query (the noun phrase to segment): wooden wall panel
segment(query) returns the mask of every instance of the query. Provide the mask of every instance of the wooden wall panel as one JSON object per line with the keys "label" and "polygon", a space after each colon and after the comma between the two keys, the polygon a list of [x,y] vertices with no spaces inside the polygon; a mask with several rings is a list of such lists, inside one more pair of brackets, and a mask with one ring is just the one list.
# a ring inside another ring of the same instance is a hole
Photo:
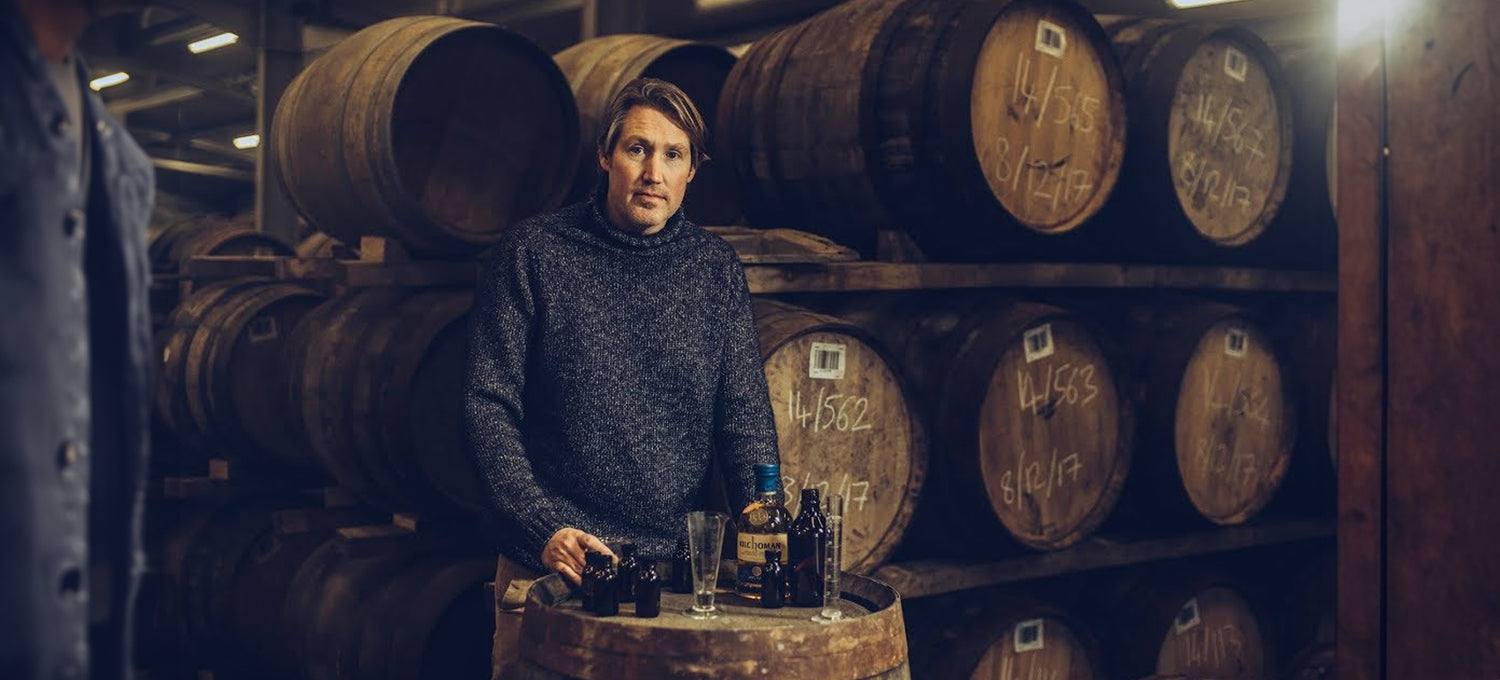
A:
{"label": "wooden wall panel", "polygon": [[1338,527],[1338,665],[1342,680],[1380,680],[1382,598],[1382,479],[1384,464],[1384,413],[1385,327],[1383,313],[1385,250],[1383,202],[1384,84],[1383,44],[1377,31],[1341,53],[1338,76],[1339,313],[1337,374],[1339,522]]}
{"label": "wooden wall panel", "polygon": [[1385,677],[1391,678],[1500,678],[1500,436],[1500,210],[1500,4],[1489,0],[1446,0],[1442,2],[1409,2],[1387,31],[1388,141],[1387,228],[1387,353]]}

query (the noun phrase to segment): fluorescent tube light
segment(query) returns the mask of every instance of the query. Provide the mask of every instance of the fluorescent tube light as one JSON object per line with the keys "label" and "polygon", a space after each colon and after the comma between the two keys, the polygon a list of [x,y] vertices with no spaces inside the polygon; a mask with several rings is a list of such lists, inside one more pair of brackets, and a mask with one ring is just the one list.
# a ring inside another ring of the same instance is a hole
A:
{"label": "fluorescent tube light", "polygon": [[239,39],[239,35],[229,32],[225,32],[187,44],[188,50],[194,54],[198,54],[220,48],[237,43]]}

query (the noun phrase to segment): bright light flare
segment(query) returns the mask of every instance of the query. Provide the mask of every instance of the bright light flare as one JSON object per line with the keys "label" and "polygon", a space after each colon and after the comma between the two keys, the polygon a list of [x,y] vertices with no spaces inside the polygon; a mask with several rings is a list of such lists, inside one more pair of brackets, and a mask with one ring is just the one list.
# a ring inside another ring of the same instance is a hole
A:
{"label": "bright light flare", "polygon": [[1235,2],[1240,0],[1168,0],[1168,4],[1174,8],[1179,9],[1183,9]]}
{"label": "bright light flare", "polygon": [[126,82],[131,77],[125,72],[117,72],[112,74],[100,77],[95,79],[90,82],[90,88],[95,91],[99,90]]}
{"label": "bright light flare", "polygon": [[1338,42],[1342,46],[1353,45],[1370,37],[1371,32],[1380,30],[1382,25],[1390,26],[1401,20],[1411,5],[1411,0],[1338,0],[1337,15]]}
{"label": "bright light flare", "polygon": [[233,141],[234,146],[239,149],[250,149],[258,147],[260,143],[260,134],[251,134],[235,138]]}
{"label": "bright light flare", "polygon": [[229,32],[225,32],[187,44],[188,50],[194,54],[198,54],[220,48],[237,43],[240,37],[237,34]]}

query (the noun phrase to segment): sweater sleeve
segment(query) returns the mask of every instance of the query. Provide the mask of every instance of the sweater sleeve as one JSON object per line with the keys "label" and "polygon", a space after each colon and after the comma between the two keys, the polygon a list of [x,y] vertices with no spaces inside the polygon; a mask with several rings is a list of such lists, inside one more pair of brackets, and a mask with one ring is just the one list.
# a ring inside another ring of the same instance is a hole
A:
{"label": "sweater sleeve", "polygon": [[512,544],[500,546],[507,555],[532,568],[541,570],[540,553],[547,540],[561,527],[590,525],[587,514],[560,494],[548,490],[538,478],[526,450],[523,431],[526,415],[525,395],[530,347],[537,317],[527,252],[515,239],[506,239],[486,265],[471,314],[471,340],[465,394],[465,425],[470,453],[481,473],[492,511],[504,526],[503,539]]}
{"label": "sweater sleeve", "polygon": [[751,501],[755,484],[754,464],[779,462],[775,427],[749,292],[743,270],[737,259],[730,262],[730,315],[715,407],[714,437],[724,473],[731,510],[738,511]]}

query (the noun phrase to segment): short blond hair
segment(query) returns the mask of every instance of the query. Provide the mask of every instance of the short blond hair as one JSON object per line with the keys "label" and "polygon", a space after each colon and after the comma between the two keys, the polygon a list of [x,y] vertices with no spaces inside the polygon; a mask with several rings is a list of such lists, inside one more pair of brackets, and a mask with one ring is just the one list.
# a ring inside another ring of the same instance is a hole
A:
{"label": "short blond hair", "polygon": [[597,142],[599,155],[608,157],[619,138],[623,122],[627,114],[637,106],[644,106],[654,109],[670,119],[687,134],[690,144],[690,156],[692,167],[696,169],[703,162],[709,159],[706,149],[707,128],[699,112],[687,94],[670,82],[652,78],[636,78],[625,85],[610,103],[605,118],[609,123]]}

